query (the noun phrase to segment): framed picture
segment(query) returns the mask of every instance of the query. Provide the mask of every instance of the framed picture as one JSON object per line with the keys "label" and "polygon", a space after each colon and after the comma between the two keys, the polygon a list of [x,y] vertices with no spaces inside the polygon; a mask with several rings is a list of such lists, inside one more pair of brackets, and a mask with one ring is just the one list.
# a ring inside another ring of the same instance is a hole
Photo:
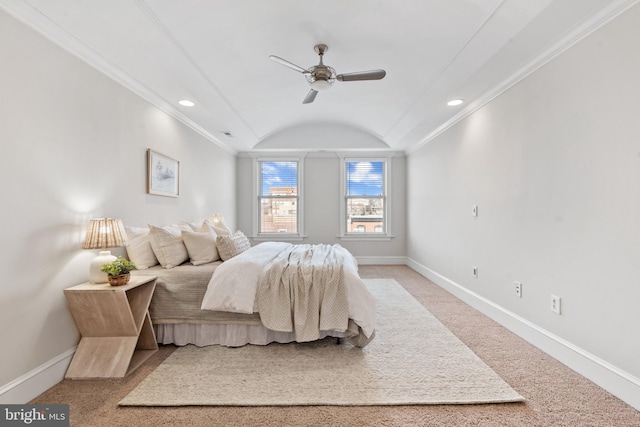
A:
{"label": "framed picture", "polygon": [[147,194],[175,197],[179,197],[180,163],[179,161],[149,149],[147,151]]}

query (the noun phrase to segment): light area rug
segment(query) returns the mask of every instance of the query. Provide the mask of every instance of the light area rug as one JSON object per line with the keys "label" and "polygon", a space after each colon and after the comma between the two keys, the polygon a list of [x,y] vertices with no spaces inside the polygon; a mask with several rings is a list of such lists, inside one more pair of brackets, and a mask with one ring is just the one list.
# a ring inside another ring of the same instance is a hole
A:
{"label": "light area rug", "polygon": [[364,405],[467,404],[516,402],[525,400],[445,327],[400,285],[392,279],[367,279],[366,284],[377,300],[377,321],[376,338],[362,350],[346,342],[336,346],[336,339],[327,339],[311,343],[271,344],[264,346],[249,345],[238,348],[212,346],[200,348],[192,345],[179,348],[172,354],[118,404],[125,406],[178,406],[193,405],[228,406]]}

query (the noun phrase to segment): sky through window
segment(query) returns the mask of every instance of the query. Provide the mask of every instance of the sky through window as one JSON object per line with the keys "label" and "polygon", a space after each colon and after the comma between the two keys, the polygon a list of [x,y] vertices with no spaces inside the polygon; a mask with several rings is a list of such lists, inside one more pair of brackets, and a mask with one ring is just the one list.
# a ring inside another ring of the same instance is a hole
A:
{"label": "sky through window", "polygon": [[261,195],[269,195],[271,188],[296,187],[297,189],[297,162],[293,161],[276,161],[272,162],[264,161],[261,164],[261,169],[262,175],[261,179],[262,191]]}
{"label": "sky through window", "polygon": [[347,162],[347,196],[379,196],[383,194],[383,172],[384,162]]}

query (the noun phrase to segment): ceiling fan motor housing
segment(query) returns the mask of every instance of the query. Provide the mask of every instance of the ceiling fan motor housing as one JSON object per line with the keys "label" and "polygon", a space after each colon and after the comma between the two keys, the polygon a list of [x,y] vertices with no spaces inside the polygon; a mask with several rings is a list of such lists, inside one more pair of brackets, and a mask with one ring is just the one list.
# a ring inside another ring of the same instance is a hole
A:
{"label": "ceiling fan motor housing", "polygon": [[318,92],[325,90],[330,88],[336,80],[347,82],[350,81],[379,80],[385,77],[386,72],[380,69],[367,71],[355,72],[337,75],[335,69],[323,63],[323,55],[328,49],[327,45],[323,44],[318,44],[313,48],[319,56],[319,64],[313,66],[306,69],[277,56],[273,55],[268,56],[270,59],[278,63],[294,70],[304,75],[311,89],[303,101],[303,104],[308,104],[314,101]]}
{"label": "ceiling fan motor housing", "polygon": [[330,88],[336,79],[336,71],[332,67],[323,65],[316,65],[310,69],[310,73],[305,73],[306,80],[313,89],[318,91],[323,90]]}

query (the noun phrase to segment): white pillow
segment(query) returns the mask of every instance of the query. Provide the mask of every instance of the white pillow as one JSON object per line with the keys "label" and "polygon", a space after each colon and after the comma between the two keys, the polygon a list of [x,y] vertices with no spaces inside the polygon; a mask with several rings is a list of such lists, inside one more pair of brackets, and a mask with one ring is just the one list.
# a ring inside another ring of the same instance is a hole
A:
{"label": "white pillow", "polygon": [[182,222],[178,224],[171,224],[167,227],[176,228],[182,230],[193,231],[197,231],[200,226],[198,225],[199,226],[192,225],[185,221]]}
{"label": "white pillow", "polygon": [[238,230],[231,236],[224,235],[222,236],[217,236],[216,241],[217,246],[220,257],[223,261],[225,261],[245,251],[251,247],[247,237],[242,232]]}
{"label": "white pillow", "polygon": [[149,241],[149,227],[135,227],[127,226],[125,229],[128,239],[128,243],[126,249],[129,260],[133,262],[138,270],[146,269],[158,264],[158,261],[153,251]]}
{"label": "white pillow", "polygon": [[209,263],[220,259],[216,244],[216,236],[214,232],[209,230],[201,231],[192,231],[182,230],[181,235],[189,256],[191,264],[198,265]]}
{"label": "white pillow", "polygon": [[182,229],[174,226],[158,227],[149,224],[150,231],[149,234],[149,240],[154,253],[161,265],[165,268],[169,269],[181,264],[189,259],[189,255],[182,239],[181,233]]}
{"label": "white pillow", "polygon": [[216,226],[212,226],[213,230],[215,231],[218,236],[230,236],[232,235],[231,231],[227,228],[223,228]]}
{"label": "white pillow", "polygon": [[188,220],[183,220],[178,226],[183,229],[187,229],[189,231],[200,231],[200,229],[204,223],[204,220],[195,222],[187,221]]}
{"label": "white pillow", "polygon": [[[201,227],[196,231],[203,232],[208,232],[212,234],[214,236],[214,240],[218,239],[217,238],[217,234],[215,230],[213,225],[207,220],[204,220]],[[219,251],[218,253],[217,246],[217,241],[215,244],[215,261],[220,260]]]}

